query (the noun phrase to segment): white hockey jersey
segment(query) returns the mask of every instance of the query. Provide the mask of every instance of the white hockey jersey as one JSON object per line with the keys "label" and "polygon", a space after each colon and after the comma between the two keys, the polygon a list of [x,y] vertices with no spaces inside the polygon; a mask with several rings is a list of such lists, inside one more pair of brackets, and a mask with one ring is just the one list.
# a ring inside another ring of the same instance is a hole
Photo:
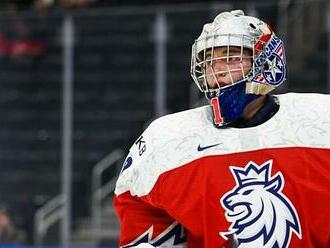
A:
{"label": "white hockey jersey", "polygon": [[330,220],[326,202],[330,197],[330,96],[319,94],[300,94],[290,93],[278,96],[280,107],[278,112],[270,119],[259,126],[247,128],[217,128],[213,126],[211,108],[207,106],[168,115],[155,120],[133,145],[126,159],[115,189],[115,206],[121,222],[121,235],[120,246],[125,247],[133,247],[141,243],[148,243],[160,247],[233,247],[238,244],[240,248],[255,247],[314,247],[323,248],[330,247]]}

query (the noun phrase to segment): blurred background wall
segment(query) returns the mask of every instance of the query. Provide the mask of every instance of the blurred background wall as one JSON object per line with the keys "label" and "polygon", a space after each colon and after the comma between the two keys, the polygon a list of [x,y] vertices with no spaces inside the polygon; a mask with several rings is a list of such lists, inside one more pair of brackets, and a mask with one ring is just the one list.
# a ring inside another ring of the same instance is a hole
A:
{"label": "blurred background wall", "polygon": [[316,92],[329,93],[330,89],[328,45],[330,41],[329,31],[330,5],[327,0],[233,1],[168,1],[65,0],[17,0],[0,2],[0,211],[0,243],[30,245],[84,245],[116,247],[119,230],[111,199],[115,180],[125,155],[130,147],[149,122],[158,116],[186,109],[201,104],[201,97],[190,77],[191,45],[200,32],[203,24],[212,20],[218,12],[235,8],[243,9],[247,14],[256,15],[270,24],[285,43],[288,65],[288,80],[277,92]]}

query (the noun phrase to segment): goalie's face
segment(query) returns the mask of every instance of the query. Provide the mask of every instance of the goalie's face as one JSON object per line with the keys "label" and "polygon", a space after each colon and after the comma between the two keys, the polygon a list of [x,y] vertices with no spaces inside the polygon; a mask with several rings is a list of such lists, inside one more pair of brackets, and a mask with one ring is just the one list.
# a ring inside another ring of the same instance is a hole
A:
{"label": "goalie's face", "polygon": [[206,81],[209,89],[218,89],[235,83],[236,82],[241,80],[247,76],[251,70],[253,57],[251,50],[245,48],[232,46],[230,47],[218,47],[211,49],[206,50],[205,54],[202,55],[202,60],[201,62]]}

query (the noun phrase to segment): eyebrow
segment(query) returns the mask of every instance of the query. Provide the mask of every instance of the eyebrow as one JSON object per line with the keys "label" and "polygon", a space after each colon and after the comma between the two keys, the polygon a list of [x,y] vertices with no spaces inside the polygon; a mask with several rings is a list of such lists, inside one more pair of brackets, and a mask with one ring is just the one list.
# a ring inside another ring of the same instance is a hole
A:
{"label": "eyebrow", "polygon": [[[230,47],[229,49],[229,53],[232,52],[241,52],[242,49],[237,47]],[[244,49],[243,50],[244,52]]]}
{"label": "eyebrow", "polygon": [[[241,48],[237,47],[229,47],[229,53],[233,53],[237,52],[241,53]],[[206,51],[205,56],[211,55],[211,53],[212,49],[210,49]],[[227,55],[227,51],[225,48],[221,53],[221,55]],[[243,50],[244,52],[244,49]]]}

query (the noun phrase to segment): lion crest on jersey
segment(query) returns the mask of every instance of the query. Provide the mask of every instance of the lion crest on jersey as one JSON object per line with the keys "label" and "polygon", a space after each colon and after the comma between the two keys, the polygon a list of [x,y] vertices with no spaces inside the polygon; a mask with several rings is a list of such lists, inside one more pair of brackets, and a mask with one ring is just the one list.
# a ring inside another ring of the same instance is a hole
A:
{"label": "lion crest on jersey", "polygon": [[281,172],[277,172],[274,176],[271,175],[272,163],[272,159],[259,166],[253,162],[249,162],[244,168],[231,166],[230,168],[236,182],[236,186],[222,197],[220,201],[226,211],[225,216],[228,221],[232,223],[229,228],[228,232],[220,232],[220,235],[227,240],[234,237],[239,247],[242,248],[261,247],[268,248],[288,248],[293,231],[301,240],[301,231],[299,219],[296,211],[293,205],[290,201],[282,192],[284,185],[284,178]]}

